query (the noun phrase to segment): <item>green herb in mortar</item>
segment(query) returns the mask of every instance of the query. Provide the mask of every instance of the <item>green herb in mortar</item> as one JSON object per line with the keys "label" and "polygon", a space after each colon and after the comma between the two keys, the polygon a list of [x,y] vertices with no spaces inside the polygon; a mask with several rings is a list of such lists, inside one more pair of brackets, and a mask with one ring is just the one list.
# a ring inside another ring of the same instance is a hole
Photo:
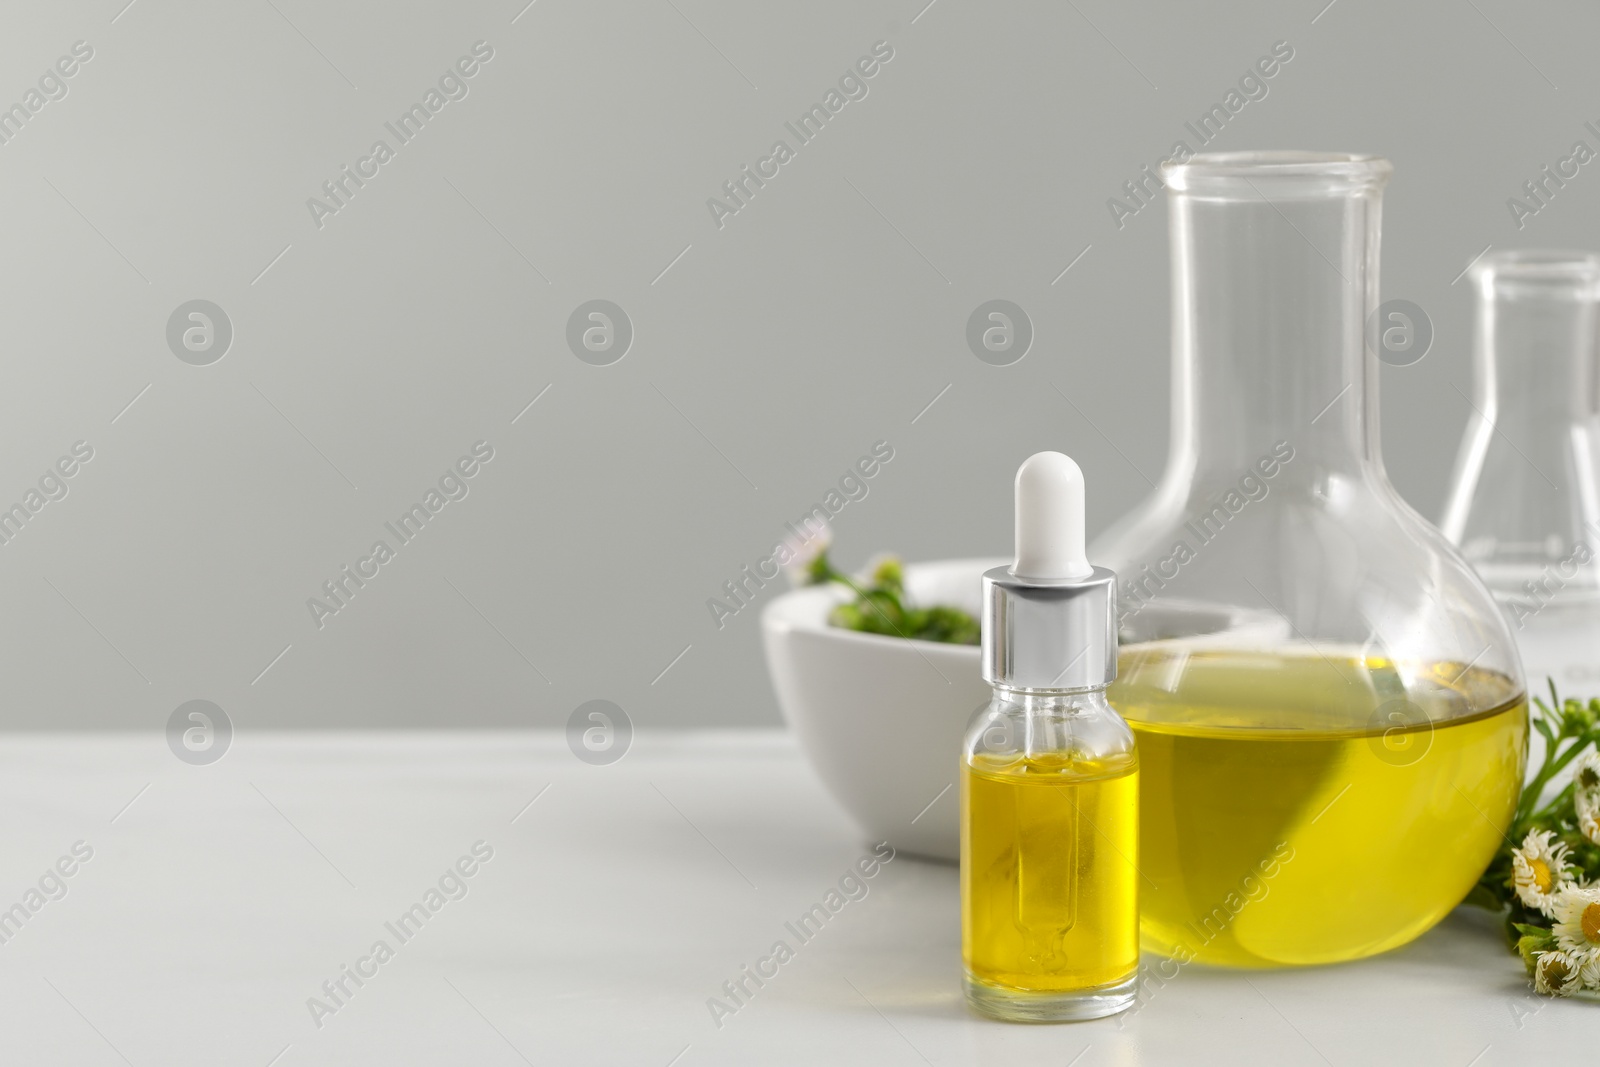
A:
{"label": "green herb in mortar", "polygon": [[979,622],[962,609],[944,605],[919,607],[910,603],[905,593],[903,567],[900,558],[889,555],[874,558],[863,577],[853,577],[835,569],[827,557],[832,532],[824,528],[806,542],[789,545],[791,559],[786,568],[796,585],[813,585],[832,581],[848,586],[856,594],[854,600],[834,607],[829,616],[829,623],[837,627],[887,636],[956,644],[977,645],[980,637]]}

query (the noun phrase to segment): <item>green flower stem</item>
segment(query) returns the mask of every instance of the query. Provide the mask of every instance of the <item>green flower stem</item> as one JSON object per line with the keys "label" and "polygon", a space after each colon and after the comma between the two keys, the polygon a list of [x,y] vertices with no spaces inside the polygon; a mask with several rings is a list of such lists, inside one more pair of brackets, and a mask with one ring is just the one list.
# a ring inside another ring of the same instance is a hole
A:
{"label": "green flower stem", "polygon": [[1575,783],[1569,782],[1546,806],[1529,817],[1530,824],[1537,824],[1554,818],[1558,811],[1573,801],[1575,790]]}
{"label": "green flower stem", "polygon": [[[1530,815],[1550,780],[1596,742],[1596,731],[1585,728],[1580,721],[1584,706],[1576,700],[1562,703],[1551,680],[1551,704],[1547,707],[1541,698],[1533,699],[1539,715],[1534,724],[1547,741],[1544,765],[1523,791],[1512,823],[1515,830],[1525,832]],[[1559,796],[1539,812],[1543,815],[1559,807]],[[1561,743],[1570,739],[1572,744],[1561,750]]]}
{"label": "green flower stem", "polygon": [[[1545,765],[1525,789],[1513,825],[1519,827],[1528,817],[1528,809],[1532,808],[1551,779],[1591,746],[1595,739],[1591,736],[1569,734],[1565,729],[1557,737],[1556,744],[1548,745],[1545,760]],[[1574,737],[1572,743],[1553,760],[1559,742],[1570,737]],[[1552,801],[1547,809],[1554,807],[1556,802]]]}

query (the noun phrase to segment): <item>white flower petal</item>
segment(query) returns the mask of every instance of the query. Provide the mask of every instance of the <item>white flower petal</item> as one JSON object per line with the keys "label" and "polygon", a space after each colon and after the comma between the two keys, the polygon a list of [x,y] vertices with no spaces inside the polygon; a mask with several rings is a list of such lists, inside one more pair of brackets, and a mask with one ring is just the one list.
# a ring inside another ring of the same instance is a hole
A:
{"label": "white flower petal", "polygon": [[[1600,886],[1583,886],[1569,885],[1555,895],[1552,912],[1553,930],[1559,947],[1584,966],[1600,961]],[[1595,932],[1594,940],[1589,937],[1589,931]]]}
{"label": "white flower petal", "polygon": [[1567,996],[1577,989],[1582,980],[1582,965],[1568,954],[1559,950],[1543,952],[1534,959],[1534,984],[1536,992],[1554,996]]}
{"label": "white flower petal", "polygon": [[[1565,843],[1553,840],[1552,832],[1530,830],[1522,845],[1514,849],[1512,855],[1514,888],[1522,903],[1548,917],[1553,917],[1557,894],[1571,882],[1573,876]],[[1542,866],[1544,877],[1539,877]]]}
{"label": "white flower petal", "polygon": [[1580,790],[1575,792],[1575,806],[1578,824],[1581,832],[1592,842],[1600,845],[1600,791],[1591,792]]}
{"label": "white flower petal", "polygon": [[799,587],[811,584],[809,571],[813,562],[832,545],[833,537],[831,528],[827,523],[808,519],[794,535],[784,539],[781,548],[787,551],[790,560],[782,565],[793,587]]}
{"label": "white flower petal", "polygon": [[1576,785],[1575,791],[1579,794],[1588,794],[1591,798],[1600,797],[1600,752],[1592,749],[1580,757],[1573,765],[1573,778]]}
{"label": "white flower petal", "polygon": [[1592,990],[1600,990],[1600,955],[1592,958],[1582,966],[1580,977],[1583,987]]}

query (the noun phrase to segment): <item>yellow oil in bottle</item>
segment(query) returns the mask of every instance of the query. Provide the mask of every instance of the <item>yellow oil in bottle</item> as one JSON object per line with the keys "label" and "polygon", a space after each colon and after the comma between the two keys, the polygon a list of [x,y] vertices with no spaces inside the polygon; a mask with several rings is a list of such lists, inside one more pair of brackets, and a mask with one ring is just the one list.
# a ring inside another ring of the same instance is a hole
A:
{"label": "yellow oil in bottle", "polygon": [[1128,752],[1111,760],[1088,760],[1057,752],[1033,756],[970,755],[962,774],[962,857],[963,957],[971,979],[989,986],[1030,993],[1071,993],[1111,986],[1131,978],[1138,964],[1138,837],[1139,767],[1137,755]]}
{"label": "yellow oil in bottle", "polygon": [[1145,948],[1178,959],[1245,967],[1317,964],[1355,959],[1397,947],[1425,932],[1461,901],[1487,864],[1512,817],[1522,781],[1527,739],[1527,696],[1504,674],[1447,663],[1410,666],[1351,654],[1269,654],[1230,650],[1180,651],[1149,644],[1124,650],[1109,698],[1134,729],[1141,761],[1142,936]]}

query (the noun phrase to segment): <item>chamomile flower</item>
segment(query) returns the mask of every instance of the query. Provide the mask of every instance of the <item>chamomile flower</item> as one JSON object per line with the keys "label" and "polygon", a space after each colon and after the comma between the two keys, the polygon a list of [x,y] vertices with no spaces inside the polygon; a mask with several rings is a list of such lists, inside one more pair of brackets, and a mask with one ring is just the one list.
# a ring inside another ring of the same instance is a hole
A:
{"label": "chamomile flower", "polygon": [[1579,987],[1582,980],[1582,969],[1579,963],[1567,953],[1559,950],[1550,950],[1537,955],[1534,964],[1534,985],[1537,993],[1555,996],[1568,996]]}
{"label": "chamomile flower", "polygon": [[1559,841],[1552,842],[1553,834],[1549,831],[1530,830],[1522,845],[1512,850],[1513,878],[1517,896],[1527,906],[1549,917],[1553,916],[1556,893],[1572,879],[1567,846]]}
{"label": "chamomile flower", "polygon": [[1574,801],[1578,824],[1581,831],[1590,841],[1600,844],[1600,752],[1590,750],[1576,762],[1574,772]]}
{"label": "chamomile flower", "polygon": [[1586,886],[1570,885],[1557,892],[1553,907],[1553,930],[1558,946],[1585,967],[1592,962],[1600,963],[1600,886]]}
{"label": "chamomile flower", "polygon": [[1575,809],[1579,828],[1586,838],[1592,842],[1600,845],[1600,794],[1586,794],[1578,791],[1575,795]]}
{"label": "chamomile flower", "polygon": [[1600,793],[1600,751],[1590,750],[1578,759],[1574,766],[1573,775],[1577,792]]}
{"label": "chamomile flower", "polygon": [[1583,965],[1580,974],[1582,986],[1587,989],[1600,991],[1600,956],[1596,956]]}
{"label": "chamomile flower", "polygon": [[809,518],[802,522],[803,535],[796,529],[794,534],[783,541],[779,549],[780,558],[787,556],[782,565],[793,586],[800,587],[815,584],[818,579],[813,572],[813,565],[832,544],[833,538],[831,527],[825,522],[811,522]]}

